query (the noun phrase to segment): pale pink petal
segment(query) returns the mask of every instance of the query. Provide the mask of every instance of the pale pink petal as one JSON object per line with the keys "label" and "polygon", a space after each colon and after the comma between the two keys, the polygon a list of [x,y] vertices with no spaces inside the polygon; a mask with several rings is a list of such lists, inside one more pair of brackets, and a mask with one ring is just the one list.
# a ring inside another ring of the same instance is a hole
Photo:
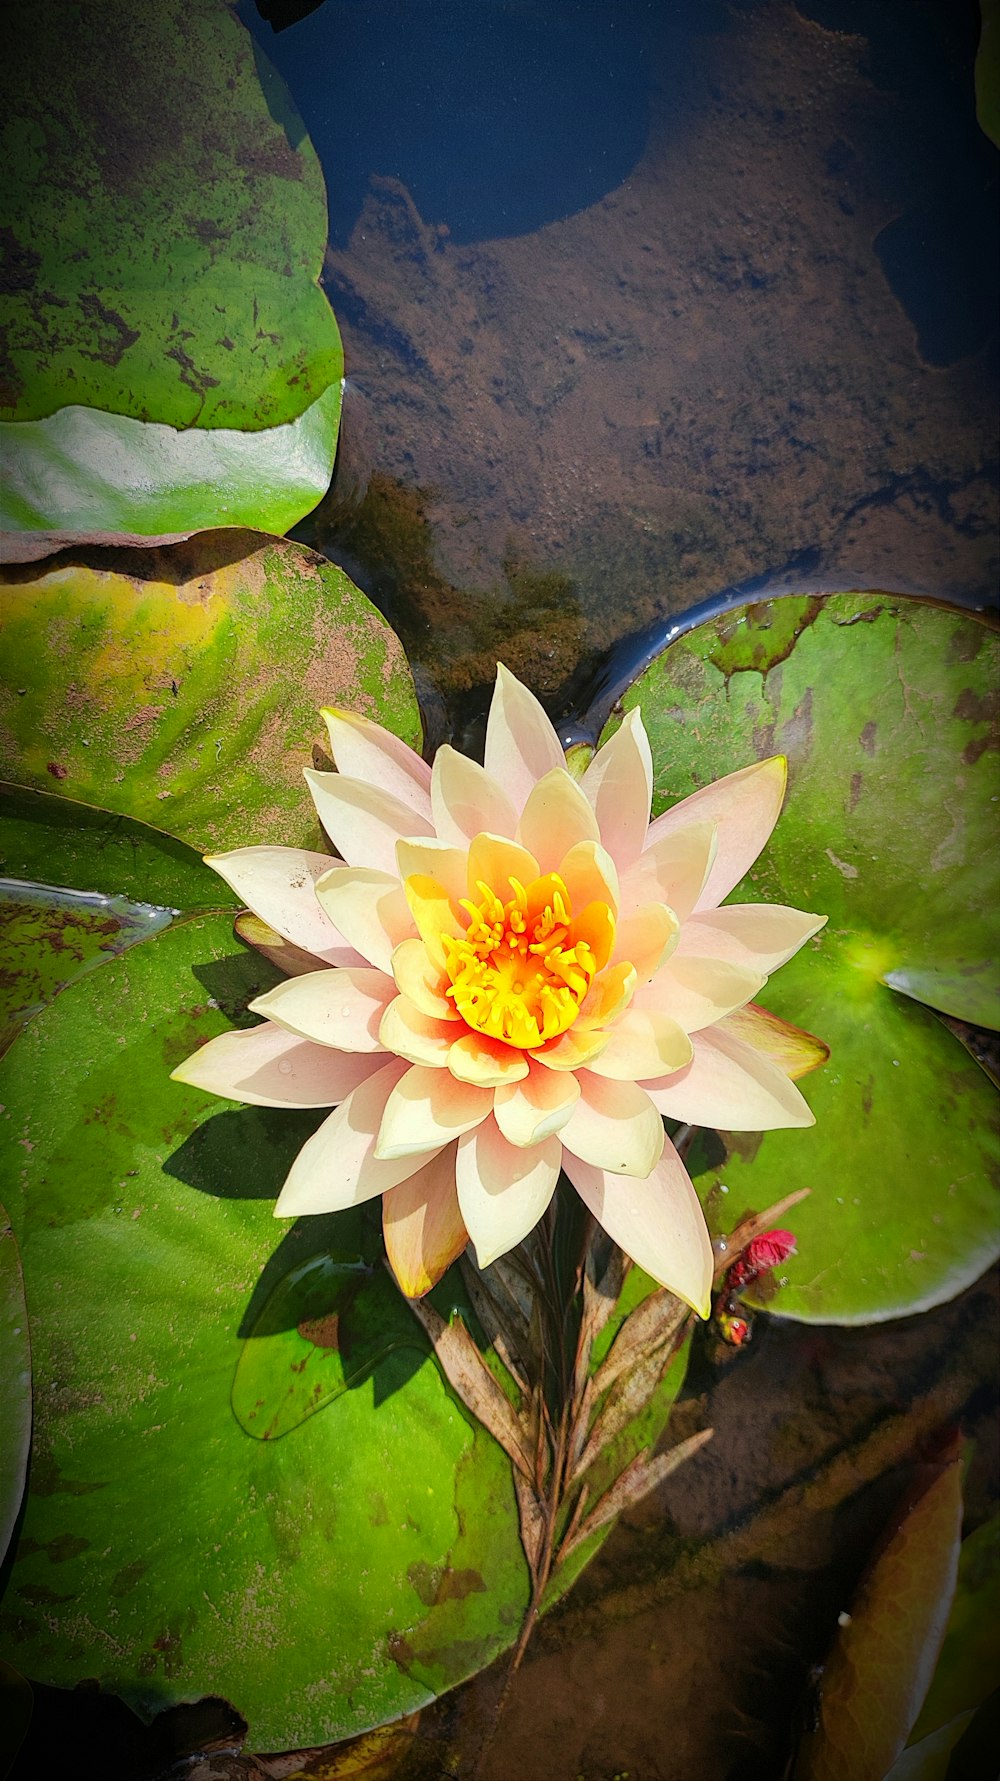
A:
{"label": "pale pink petal", "polygon": [[453,1022],[430,1017],[422,1012],[404,995],[399,995],[386,1009],[379,1028],[380,1041],[385,1048],[411,1063],[444,1069],[457,1028]]}
{"label": "pale pink petal", "polygon": [[333,866],[316,883],[316,894],[323,908],[362,958],[380,970],[391,971],[393,951],[402,941],[416,935],[417,930],[397,875],[364,868]]}
{"label": "pale pink petal", "polygon": [[486,1088],[491,1088],[515,1082],[527,1075],[529,1067],[527,1054],[522,1050],[478,1032],[469,1029],[459,1038],[453,1038],[453,1042],[449,1048],[447,1061],[449,1071],[459,1080]]}
{"label": "pale pink petal", "polygon": [[596,815],[588,799],[563,766],[551,770],[532,788],[520,817],[518,839],[537,859],[542,872],[556,871],[567,852],[582,842],[600,843],[601,836]]}
{"label": "pale pink petal", "polygon": [[409,1178],[386,1192],[383,1198],[383,1228],[387,1257],[401,1289],[407,1297],[418,1298],[431,1289],[467,1246],[468,1236],[459,1208],[455,1178],[455,1149],[449,1146]]}
{"label": "pale pink petal", "polygon": [[373,1153],[387,1098],[408,1066],[395,1058],[356,1088],[324,1122],[303,1147],[292,1166],[275,1207],[276,1217],[290,1217],[345,1209],[385,1192],[414,1173],[429,1156],[378,1160]]}
{"label": "pale pink petal", "polygon": [[376,1157],[391,1158],[423,1152],[450,1142],[481,1123],[492,1113],[493,1096],[492,1091],[457,1081],[448,1071],[414,1065],[398,1082],[387,1100],[376,1145]]}
{"label": "pale pink petal", "polygon": [[252,1029],[231,1031],[210,1040],[172,1072],[172,1079],[229,1099],[255,1105],[296,1108],[335,1106],[384,1064],[381,1056],[340,1053],[297,1037],[269,1021]]}
{"label": "pale pink petal", "polygon": [[766,1056],[794,1082],[826,1062],[830,1055],[830,1048],[823,1040],[804,1030],[796,1027],[756,1004],[750,1003],[726,1017],[719,1025],[719,1029]]}
{"label": "pale pink petal", "polygon": [[399,840],[396,849],[396,865],[401,881],[413,876],[431,878],[444,887],[451,899],[457,904],[467,895],[467,848],[454,846],[433,837],[422,840]]}
{"label": "pale pink petal", "polygon": [[547,1069],[532,1061],[527,1076],[519,1082],[495,1089],[494,1112],[498,1127],[511,1144],[522,1147],[531,1146],[557,1133],[569,1117],[580,1093],[577,1077],[571,1073]]}
{"label": "pale pink petal", "polygon": [[674,911],[664,903],[654,902],[639,907],[618,920],[612,957],[613,962],[628,961],[634,967],[638,984],[651,978],[677,944],[681,926]]}
{"label": "pale pink petal", "polygon": [[287,979],[249,1004],[250,1011],[262,1014],[289,1032],[319,1044],[353,1052],[376,1052],[384,1049],[379,1038],[379,1026],[388,1005],[398,994],[393,978],[372,968],[328,969]]}
{"label": "pale pink petal", "polygon": [[352,712],[336,708],[324,708],[322,713],[327,725],[334,762],[340,773],[378,787],[406,804],[425,818],[430,819],[430,791],[431,769],[414,750],[382,726]]}
{"label": "pale pink petal", "polygon": [[572,847],[559,863],[557,870],[566,885],[574,910],[582,910],[593,902],[603,902],[616,914],[619,907],[619,878],[614,862],[605,848],[591,841],[584,841]]}
{"label": "pale pink petal", "polygon": [[249,908],[286,940],[327,964],[347,966],[366,962],[328,916],[317,899],[315,884],[331,868],[330,856],[301,849],[263,846],[242,848],[225,854],[205,856],[208,863],[230,886]]}
{"label": "pale pink petal", "polygon": [[512,895],[511,881],[514,877],[525,887],[539,876],[539,864],[532,854],[513,840],[487,832],[480,832],[470,843],[467,858],[467,887],[461,894],[477,904],[480,900],[479,883],[485,883],[505,903]]}
{"label": "pale pink petal", "polygon": [[678,830],[662,836],[622,873],[620,889],[621,912],[625,913],[649,901],[662,901],[674,910],[681,922],[686,921],[699,899],[715,860],[717,849],[716,824],[711,821],[693,822]]}
{"label": "pale pink petal", "polygon": [[700,820],[713,820],[718,828],[718,848],[716,859],[696,906],[700,911],[716,907],[749,870],[769,838],[781,808],[787,780],[787,764],[784,756],[777,756],[741,769],[699,790],[672,807],[650,825],[646,847],[658,844],[661,838]]}
{"label": "pale pink petal", "polygon": [[718,1025],[692,1036],[694,1055],[690,1064],[672,1075],[644,1082],[643,1086],[662,1115],[685,1122],[731,1131],[760,1131],[813,1125],[814,1118],[806,1102],[785,1073],[765,1055],[727,1033]]}
{"label": "pale pink petal", "polygon": [[607,1033],[604,1048],[585,1066],[596,1073],[622,1081],[638,1081],[665,1074],[686,1064],[692,1055],[691,1043],[686,1033],[676,1021],[658,1010],[637,1010],[634,1003],[617,1020]]}
{"label": "pale pink petal", "polygon": [[425,943],[419,939],[408,939],[396,948],[392,956],[393,973],[397,987],[420,1012],[436,1020],[458,1021],[462,1018],[446,993],[449,980],[430,958]]}
{"label": "pale pink petal", "polygon": [[705,1318],[709,1315],[715,1259],[698,1197],[669,1139],[660,1160],[646,1180],[613,1174],[566,1154],[562,1164],[584,1202],[610,1237],[644,1270]]}
{"label": "pale pink petal", "polygon": [[685,923],[676,949],[678,956],[712,956],[765,973],[773,971],[793,956],[803,944],[824,926],[827,918],[784,906],[767,904],[731,905],[694,915]]}
{"label": "pale pink petal", "polygon": [[560,1168],[561,1144],[554,1136],[528,1149],[509,1144],[492,1117],[459,1140],[456,1164],[456,1180],[460,1209],[476,1253],[478,1265],[482,1269],[514,1247],[535,1227],[553,1196]]}
{"label": "pale pink petal", "polygon": [[554,727],[535,696],[502,665],[498,663],[496,683],[487,723],[485,747],[486,770],[506,790],[519,816],[534,785],[552,768],[565,766],[564,754]]}
{"label": "pale pink petal", "polygon": [[646,1177],[659,1160],[664,1146],[664,1130],[661,1117],[648,1094],[634,1082],[608,1079],[588,1070],[578,1074],[580,1097],[560,1135],[566,1150],[584,1161],[611,1172]]}
{"label": "pale pink petal", "polygon": [[599,824],[601,840],[621,872],[641,854],[646,839],[652,791],[652,760],[647,736],[638,710],[629,712],[618,731],[597,753],[583,776],[581,788],[593,807]]}
{"label": "pale pink petal", "polygon": [[401,836],[418,837],[432,833],[431,820],[379,787],[335,773],[322,773],[307,767],[305,775],[321,824],[337,851],[348,864],[396,874],[396,842]]}
{"label": "pale pink petal", "polygon": [[727,961],[697,956],[681,957],[675,952],[660,968],[651,980],[637,990],[632,1008],[668,1014],[687,1033],[698,1031],[714,1023],[749,1001],[767,981],[765,974]]}
{"label": "pale pink petal", "polygon": [[476,762],[446,744],[437,749],[432,772],[431,794],[434,825],[438,838],[451,845],[466,846],[482,830],[512,838],[516,827],[516,815],[506,791]]}

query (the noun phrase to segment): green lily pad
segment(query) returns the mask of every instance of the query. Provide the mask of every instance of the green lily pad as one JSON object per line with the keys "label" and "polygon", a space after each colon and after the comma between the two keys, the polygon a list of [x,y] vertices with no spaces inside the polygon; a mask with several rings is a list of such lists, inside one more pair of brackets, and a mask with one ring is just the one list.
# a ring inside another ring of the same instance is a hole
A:
{"label": "green lily pad", "polygon": [[281,535],[309,512],[327,489],[332,475],[341,401],[341,384],[338,380],[295,419],[257,432],[218,427],[177,430],[169,425],[68,405],[38,421],[0,422],[0,452],[6,472],[0,499],[0,524],[8,560],[35,561],[81,539],[94,544],[166,544],[217,526],[262,528]]}
{"label": "green lily pad", "polygon": [[22,1024],[77,978],[166,926],[173,918],[172,911],[105,895],[0,880],[0,1052]]}
{"label": "green lily pad", "polygon": [[785,1019],[819,1034],[832,1047],[830,1063],[801,1085],[817,1117],[813,1130],[723,1135],[728,1153],[720,1167],[702,1165],[696,1181],[711,1218],[720,1225],[804,1186],[812,1196],[793,1210],[799,1253],[783,1266],[780,1314],[810,1321],[856,1323],[904,1315],[945,1301],[977,1277],[998,1254],[996,1195],[1000,1158],[994,1090],[986,1077],[934,1015],[886,985],[891,973],[932,972],[950,981],[952,1006],[983,1008],[984,961],[1000,959],[1000,905],[995,868],[997,635],[975,618],[896,596],[860,594],[774,600],[730,611],[675,641],[630,688],[625,706],[641,705],[656,767],[656,810],[748,762],[780,752],[789,758],[789,789],[784,811],[769,846],[731,900],[787,903],[829,914],[828,927],[769,983],[760,1000]]}
{"label": "green lily pad", "polygon": [[25,1482],[31,1439],[32,1413],[31,1358],[28,1320],[18,1245],[4,1208],[0,1205],[0,1564],[4,1559],[19,1514]]}
{"label": "green lily pad", "polygon": [[4,666],[0,697],[0,774],[38,790],[53,789],[165,830],[204,849],[253,844],[320,845],[319,830],[302,775],[324,738],[318,707],[338,703],[375,718],[412,743],[419,742],[421,720],[400,643],[377,611],[338,568],[300,546],[258,534],[215,532],[161,550],[96,553],[43,570],[8,571],[4,596]]}
{"label": "green lily pad", "polygon": [[206,866],[196,850],[148,825],[56,794],[0,783],[0,877],[50,885],[69,886],[188,913],[240,907],[237,899],[219,875]]}
{"label": "green lily pad", "polygon": [[10,558],[33,558],[74,539],[162,541],[214,525],[255,526],[281,533],[310,511],[330,483],[340,411],[344,359],[336,322],[318,281],[327,237],[326,193],[317,158],[282,82],[230,9],[211,0],[162,0],[154,7],[43,0],[15,11],[8,33],[5,268],[0,313],[7,346],[0,401],[3,455],[10,472],[2,515]]}
{"label": "green lily pad", "polygon": [[383,1269],[361,1258],[324,1252],[307,1258],[282,1278],[253,1324],[236,1367],[231,1398],[234,1416],[247,1433],[261,1440],[277,1440],[363,1382],[392,1351],[407,1348],[424,1357],[428,1346],[419,1336],[417,1324]]}
{"label": "green lily pad", "polygon": [[318,283],[327,231],[325,192],[318,161],[281,81],[228,7],[206,0],[161,0],[153,7],[133,7],[128,1],[38,0],[12,14],[8,28],[6,180],[9,270],[6,319],[9,356],[1,415],[8,420],[38,420],[70,403],[174,426],[258,429],[284,424],[304,413],[343,372],[337,326]]}
{"label": "green lily pad", "polygon": [[223,1030],[274,975],[256,954],[233,957],[228,915],[185,919],[76,984],[31,1023],[2,1065],[3,1130],[17,1160],[8,1202],[22,1255],[31,1319],[37,1401],[31,1484],[22,1537],[0,1620],[8,1654],[25,1674],[60,1685],[93,1676],[147,1715],[171,1701],[212,1691],[240,1703],[257,1749],[297,1747],[348,1735],[411,1710],[489,1661],[516,1636],[528,1595],[509,1465],[497,1446],[461,1411],[416,1333],[324,1408],[270,1441],[249,1435],[232,1412],[231,1397],[247,1341],[258,1340],[281,1281],[329,1244],[365,1256],[363,1217],[355,1212],[284,1227],[272,1219],[274,1195],[316,1116],[261,1109],[219,1110],[217,1101],[168,1080],[167,1070],[201,1040]]}

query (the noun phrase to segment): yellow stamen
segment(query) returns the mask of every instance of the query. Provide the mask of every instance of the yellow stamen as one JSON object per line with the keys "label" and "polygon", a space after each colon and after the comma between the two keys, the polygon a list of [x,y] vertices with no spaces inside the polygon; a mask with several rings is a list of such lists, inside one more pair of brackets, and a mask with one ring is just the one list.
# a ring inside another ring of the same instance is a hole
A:
{"label": "yellow stamen", "polygon": [[595,920],[596,905],[589,905],[578,931],[573,919],[571,899],[563,881],[554,872],[525,886],[512,876],[507,881],[513,894],[505,903],[486,882],[477,881],[478,902],[468,899],[461,904],[468,918],[464,936],[440,935],[449,984],[446,993],[469,1026],[489,1036],[528,1050],[556,1037],[573,1025],[596,972],[605,965],[613,943],[614,915],[602,908],[603,920]]}

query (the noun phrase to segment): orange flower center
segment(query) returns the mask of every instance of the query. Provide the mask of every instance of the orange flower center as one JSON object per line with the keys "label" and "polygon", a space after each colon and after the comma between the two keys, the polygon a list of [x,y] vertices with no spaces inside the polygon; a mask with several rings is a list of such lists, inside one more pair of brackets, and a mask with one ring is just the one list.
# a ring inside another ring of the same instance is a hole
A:
{"label": "orange flower center", "polygon": [[526,887],[513,877],[508,880],[513,895],[506,903],[483,881],[477,883],[481,901],[464,900],[461,906],[470,918],[463,937],[442,936],[450,985],[446,992],[469,1026],[491,1037],[525,1049],[536,1047],[564,1032],[576,1020],[596,972],[608,961],[614,938],[615,918],[604,903],[592,903],[574,921],[569,893],[558,873],[537,878]]}

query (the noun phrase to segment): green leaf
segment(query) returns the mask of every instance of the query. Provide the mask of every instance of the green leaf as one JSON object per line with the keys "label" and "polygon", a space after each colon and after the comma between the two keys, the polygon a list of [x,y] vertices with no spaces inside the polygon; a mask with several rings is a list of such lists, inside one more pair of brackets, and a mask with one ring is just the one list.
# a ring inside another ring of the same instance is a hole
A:
{"label": "green leaf", "polygon": [[[316,1117],[263,1109],[219,1110],[218,1101],[168,1080],[167,1070],[202,1040],[222,1030],[274,976],[256,954],[234,956],[228,915],[184,919],[77,984],[30,1024],[2,1065],[3,1131],[17,1161],[8,1205],[21,1247],[31,1318],[37,1399],[31,1486],[20,1548],[0,1619],[10,1656],[27,1674],[61,1685],[92,1675],[144,1712],[210,1691],[239,1702],[258,1749],[296,1747],[342,1737],[411,1710],[491,1660],[516,1635],[529,1593],[508,1463],[452,1398],[416,1330],[332,1402],[273,1440],[254,1439],[237,1421],[230,1400],[249,1342],[281,1340],[281,1283],[318,1253],[370,1255],[379,1233],[356,1212],[280,1226],[272,1219],[274,1196]],[[281,1393],[286,1378],[277,1355],[273,1385]]]}
{"label": "green leaf", "polygon": [[96,552],[50,569],[8,571],[4,597],[4,663],[0,713],[5,733],[0,765],[4,777],[40,790],[58,787],[71,796],[167,830],[203,849],[250,844],[320,845],[319,831],[302,773],[327,743],[317,709],[337,703],[375,718],[411,743],[419,742],[420,722],[410,674],[395,634],[340,569],[296,544],[255,534],[215,532],[157,551]]}
{"label": "green leaf", "polygon": [[4,1560],[19,1513],[25,1482],[31,1439],[32,1411],[31,1358],[28,1319],[18,1246],[5,1209],[0,1205],[0,1563]]}
{"label": "green leaf", "polygon": [[37,0],[14,11],[8,23],[6,187],[10,264],[5,311],[10,356],[1,412],[6,419],[36,420],[72,403],[176,427],[256,429],[285,424],[305,412],[342,373],[337,327],[318,283],[326,241],[326,197],[318,162],[281,81],[228,7],[206,0],[160,0],[150,8],[124,0]]}
{"label": "green leaf", "polygon": [[789,757],[789,791],[773,840],[731,900],[783,902],[829,914],[829,926],[770,981],[760,1000],[781,1017],[820,1035],[832,1048],[829,1064],[800,1084],[818,1120],[813,1130],[723,1135],[728,1154],[718,1167],[703,1161],[696,1182],[713,1222],[721,1228],[803,1186],[813,1191],[793,1212],[799,1253],[781,1268],[784,1284],[775,1309],[806,1320],[851,1323],[899,1316],[941,1303],[978,1277],[997,1254],[996,1186],[1000,1156],[992,1085],[950,1032],[927,1010],[886,986],[889,973],[934,971],[965,987],[964,1006],[982,1007],[983,962],[1000,958],[1000,914],[992,842],[998,786],[995,728],[997,635],[972,617],[895,596],[848,594],[775,600],[727,612],[674,642],[629,691],[625,706],[641,705],[656,768],[656,810],[724,774],[780,751]]}
{"label": "green leaf", "polygon": [[259,528],[282,535],[308,513],[327,489],[332,474],[341,402],[341,383],[332,383],[302,414],[285,423],[252,433],[230,428],[177,430],[167,425],[70,405],[39,421],[0,422],[0,452],[7,470],[0,496],[0,530],[5,531],[7,560],[33,561],[75,542],[139,544],[171,543],[196,531],[222,526]]}
{"label": "green leaf", "polygon": [[406,1348],[424,1358],[428,1345],[419,1339],[417,1324],[384,1270],[359,1257],[326,1252],[308,1257],[280,1280],[251,1327],[235,1369],[232,1393],[232,1410],[244,1431],[260,1440],[278,1439],[364,1381],[392,1351]]}
{"label": "green leaf", "polygon": [[228,7],[213,0],[163,0],[137,8],[126,0],[40,0],[13,12],[7,34],[5,270],[0,310],[7,350],[0,393],[0,445],[9,473],[1,524],[11,532],[7,556],[36,557],[75,539],[166,539],[222,523],[285,531],[314,507],[330,481],[340,412],[343,358],[337,325],[319,283],[327,232],[325,189],[318,161],[281,80]]}
{"label": "green leaf", "polygon": [[995,1517],[964,1539],[960,1552],[957,1585],[943,1645],[931,1686],[913,1730],[913,1742],[923,1739],[963,1713],[978,1708],[995,1687],[1000,1668],[1000,1517]]}
{"label": "green leaf", "polygon": [[795,1781],[881,1781],[903,1749],[926,1692],[940,1646],[955,1585],[962,1517],[961,1465],[957,1456],[945,1466],[905,1515],[863,1583],[848,1618],[842,1624],[824,1666],[817,1729],[804,1740],[795,1770]]}
{"label": "green leaf", "polygon": [[58,889],[40,884],[0,883],[0,1052],[16,1034],[20,1024],[37,1012],[76,979],[168,925],[173,916],[170,910],[97,894]]}
{"label": "green leaf", "polygon": [[189,913],[239,906],[236,898],[224,881],[189,846],[147,825],[58,795],[0,783],[0,877],[70,887]]}

